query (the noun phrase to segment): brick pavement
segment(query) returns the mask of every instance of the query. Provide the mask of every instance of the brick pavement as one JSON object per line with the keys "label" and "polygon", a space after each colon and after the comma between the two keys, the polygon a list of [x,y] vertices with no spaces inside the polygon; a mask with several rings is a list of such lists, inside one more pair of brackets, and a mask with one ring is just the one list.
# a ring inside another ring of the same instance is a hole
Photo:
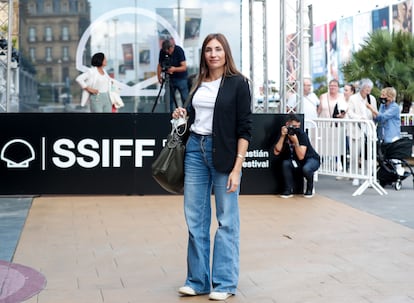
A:
{"label": "brick pavement", "polygon": [[[274,196],[250,196],[244,195],[240,197],[241,221],[241,262],[240,281],[237,295],[230,298],[226,302],[331,303],[414,302],[414,230],[390,221],[356,209],[319,195],[311,199],[296,197],[287,200]],[[44,290],[25,302],[34,303],[82,303],[195,302],[208,302],[208,296],[185,298],[178,296],[176,291],[184,282],[186,267],[185,263],[187,234],[182,210],[182,196],[59,196],[34,198],[33,202],[14,256],[13,262],[27,265],[41,272],[48,280]]]}

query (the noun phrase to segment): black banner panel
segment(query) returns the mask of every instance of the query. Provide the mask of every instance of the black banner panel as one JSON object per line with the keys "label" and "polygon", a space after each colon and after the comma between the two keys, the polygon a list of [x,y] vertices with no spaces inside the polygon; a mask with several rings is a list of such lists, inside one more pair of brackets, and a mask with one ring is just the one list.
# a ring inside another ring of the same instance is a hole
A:
{"label": "black banner panel", "polygon": [[[1,178],[0,195],[70,194],[168,194],[151,177],[151,164],[160,151],[170,130],[170,113],[134,113],[100,114],[86,113],[8,113],[0,115],[0,172]],[[277,163],[272,155],[271,148],[280,131],[280,127],[285,123],[286,115],[280,114],[253,114],[253,139],[244,164],[241,190],[242,194],[274,194],[280,192],[282,182]]]}

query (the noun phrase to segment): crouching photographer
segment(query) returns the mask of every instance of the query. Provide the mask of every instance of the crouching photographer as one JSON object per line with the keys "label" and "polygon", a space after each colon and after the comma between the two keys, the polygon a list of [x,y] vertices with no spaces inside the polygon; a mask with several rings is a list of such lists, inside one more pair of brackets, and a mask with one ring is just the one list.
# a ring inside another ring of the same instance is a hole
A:
{"label": "crouching photographer", "polygon": [[302,173],[304,178],[306,179],[306,190],[303,197],[310,198],[313,196],[313,184],[314,174],[318,169],[320,165],[320,157],[316,151],[314,150],[306,133],[300,128],[301,124],[300,120],[296,115],[292,114],[288,116],[286,124],[282,126],[280,135],[273,148],[273,152],[282,162],[282,172],[285,185],[281,198],[289,198],[293,196],[295,177],[298,173]]}

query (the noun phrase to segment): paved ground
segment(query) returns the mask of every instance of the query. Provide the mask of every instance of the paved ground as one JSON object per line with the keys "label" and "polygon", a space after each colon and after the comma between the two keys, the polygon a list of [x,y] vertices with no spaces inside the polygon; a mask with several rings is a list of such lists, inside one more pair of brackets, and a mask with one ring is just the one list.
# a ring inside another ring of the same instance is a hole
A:
{"label": "paved ground", "polygon": [[397,191],[392,187],[388,185],[385,188],[388,194],[380,196],[374,189],[368,188],[361,196],[351,196],[357,188],[352,186],[352,181],[348,180],[336,180],[335,178],[326,176],[319,176],[319,181],[317,184],[317,192],[324,196],[343,203],[355,208],[378,216],[404,225],[414,229],[414,185],[413,178],[410,176],[403,181],[401,190]]}
{"label": "paved ground", "polygon": [[0,260],[4,260],[11,261],[22,229],[27,215],[32,202],[32,197],[1,197],[0,200]]}
{"label": "paved ground", "polygon": [[[242,196],[240,200],[242,221],[241,276],[237,295],[226,301],[231,302],[300,302],[331,303],[414,302],[414,289],[411,284],[414,277],[414,192],[412,178],[405,180],[400,191],[387,187],[388,195],[381,196],[371,188],[361,196],[353,197],[354,188],[349,181],[319,175],[316,195],[312,200],[298,196],[288,200],[273,196]],[[3,258],[39,271],[48,280],[45,289],[27,301],[31,303],[66,302],[86,303],[105,302],[197,302],[208,301],[208,297],[184,298],[177,296],[176,291],[185,278],[186,229],[182,212],[182,196],[122,196],[84,197],[53,196],[32,198],[0,197],[0,250]]]}

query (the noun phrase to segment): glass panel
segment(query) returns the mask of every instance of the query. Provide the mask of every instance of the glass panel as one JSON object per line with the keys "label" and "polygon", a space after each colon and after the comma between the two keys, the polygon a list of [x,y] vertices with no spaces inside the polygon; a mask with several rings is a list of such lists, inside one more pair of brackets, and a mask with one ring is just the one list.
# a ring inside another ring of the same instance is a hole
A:
{"label": "glass panel", "polygon": [[[122,88],[121,92],[125,105],[120,112],[149,112],[159,95],[157,111],[167,111],[163,98],[165,90],[161,91],[156,74],[159,52],[163,40],[172,37],[177,45],[181,46],[185,53],[189,76],[197,72],[200,56],[200,50],[203,38],[210,32],[221,32],[228,37],[237,66],[241,68],[240,0],[223,1],[219,0],[200,1],[160,0],[147,1],[129,0],[106,1],[98,0],[71,0],[63,1],[41,0],[22,1],[22,5],[28,5],[27,9],[20,10],[20,55],[29,59],[20,61],[22,69],[37,72],[30,74],[25,73],[25,77],[32,77],[38,84],[37,89],[31,89],[32,101],[31,106],[19,106],[32,111],[42,111],[46,107],[54,106],[57,111],[88,111],[80,106],[81,89],[74,78],[89,68],[92,55],[97,52],[104,52],[108,62],[106,69],[109,75],[119,81]],[[44,30],[45,38],[36,39],[36,27]],[[20,90],[25,90],[25,102],[28,102],[28,89],[21,85]],[[62,106],[60,99],[71,100],[69,106]],[[71,98],[56,98],[64,93]],[[62,71],[66,72],[63,81]],[[20,81],[23,83],[32,81]],[[40,57],[35,59],[36,54]]]}

